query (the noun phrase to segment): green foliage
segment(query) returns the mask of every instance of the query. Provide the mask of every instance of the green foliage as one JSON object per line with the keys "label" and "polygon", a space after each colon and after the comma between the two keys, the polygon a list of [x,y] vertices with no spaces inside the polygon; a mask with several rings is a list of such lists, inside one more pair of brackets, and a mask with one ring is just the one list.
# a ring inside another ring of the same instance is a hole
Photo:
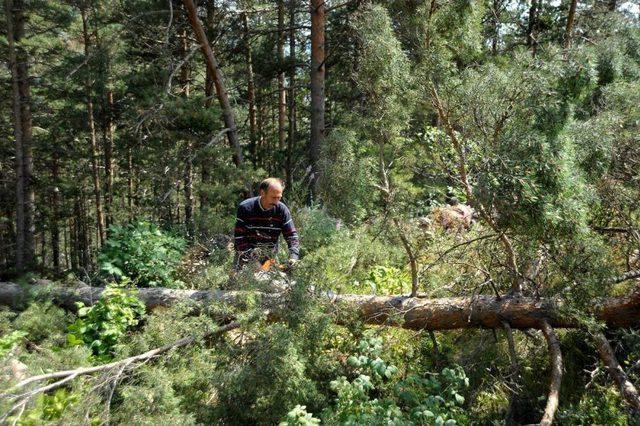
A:
{"label": "green foliage", "polygon": [[367,293],[371,291],[370,286],[361,284],[370,278],[372,269],[378,266],[385,266],[399,268],[402,263],[403,251],[401,247],[389,244],[381,238],[376,238],[376,234],[380,233],[379,225],[371,227],[364,225],[358,228],[342,230],[336,233],[329,244],[323,246],[306,255],[296,271],[296,280],[299,276],[305,282],[335,291],[346,292],[353,291],[361,293]]}
{"label": "green foliage", "polygon": [[279,426],[311,426],[315,425],[320,424],[320,420],[314,417],[312,413],[307,413],[306,406],[298,405],[288,413],[285,419],[279,423]]}
{"label": "green foliage", "polygon": [[109,237],[99,256],[100,269],[107,276],[114,276],[118,278],[128,277],[137,285],[143,287],[160,287],[179,288],[183,286],[182,282],[173,276],[173,272],[178,265],[186,244],[185,240],[180,237],[162,231],[150,222],[139,221],[123,226],[113,225],[109,230]]}
{"label": "green foliage", "polygon": [[329,213],[349,224],[355,224],[372,214],[376,210],[374,203],[376,198],[373,185],[374,179],[373,173],[374,167],[372,160],[362,148],[363,142],[359,137],[358,132],[345,126],[334,129],[329,135],[324,148],[322,164],[323,174],[320,184],[321,196]]}
{"label": "green foliage", "polygon": [[301,245],[301,253],[304,254],[315,251],[320,248],[331,244],[341,233],[340,226],[340,221],[335,219],[328,215],[324,209],[316,208],[305,208],[295,211],[295,222],[299,230]]}
{"label": "green foliage", "polygon": [[114,348],[131,328],[137,325],[145,313],[144,303],[128,289],[112,285],[106,288],[102,294],[100,300],[90,307],[85,307],[82,302],[78,302],[78,319],[68,327],[68,344],[73,345],[87,345],[92,351],[96,359],[104,361],[111,358]]}
{"label": "green foliage", "polygon": [[426,377],[419,375],[411,375],[404,379],[398,378],[398,369],[380,358],[382,351],[382,340],[378,338],[370,338],[360,341],[356,354],[349,357],[347,363],[353,370],[355,378],[350,380],[343,376],[331,382],[332,389],[337,394],[334,405],[323,414],[323,418],[329,423],[349,425],[370,424],[394,424],[453,425],[466,419],[462,407],[466,399],[459,393],[470,384],[462,369],[458,367],[454,369],[444,368],[441,373]]}
{"label": "green foliage", "polygon": [[557,422],[561,425],[589,425],[596,424],[616,426],[623,426],[628,424],[629,419],[625,411],[619,394],[611,386],[604,388],[600,387],[591,392],[584,394],[578,403],[559,409],[557,416]]}
{"label": "green foliage", "polygon": [[18,343],[22,341],[22,339],[28,335],[28,333],[20,330],[16,330],[8,334],[0,337],[0,359],[5,357]]}
{"label": "green foliage", "polygon": [[26,412],[20,419],[17,424],[23,426],[34,426],[41,425],[43,421],[55,421],[61,419],[66,409],[71,405],[76,403],[80,400],[80,396],[74,393],[70,393],[67,389],[56,389],[52,394],[39,394],[34,408]]}
{"label": "green foliage", "polygon": [[57,336],[66,328],[68,321],[66,312],[62,309],[53,305],[50,301],[45,303],[31,303],[28,308],[19,314],[14,321],[13,325],[16,329],[24,331],[29,334],[29,340],[34,343],[38,344],[46,339]]}
{"label": "green foliage", "polygon": [[362,284],[371,288],[371,294],[404,294],[411,286],[411,282],[409,274],[394,267],[376,266],[371,269],[370,276]]}
{"label": "green foliage", "polygon": [[[233,358],[222,361],[221,366],[228,365],[218,372],[217,382],[225,384],[218,389],[219,406],[215,410],[223,423],[244,424],[248,423],[267,424],[276,424],[288,413],[288,408],[306,401],[314,401],[318,396],[314,383],[306,376],[305,369],[307,361],[301,352],[292,332],[281,324],[276,324],[260,331],[243,349],[244,359],[236,360],[237,354],[228,354]],[[232,364],[236,368],[230,368]]]}

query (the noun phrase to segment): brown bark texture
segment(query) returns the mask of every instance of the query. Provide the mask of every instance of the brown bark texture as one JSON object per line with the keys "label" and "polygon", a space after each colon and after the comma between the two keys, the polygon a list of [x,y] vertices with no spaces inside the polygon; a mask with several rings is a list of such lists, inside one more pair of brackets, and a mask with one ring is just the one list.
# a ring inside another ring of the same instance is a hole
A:
{"label": "brown bark texture", "polygon": [[[312,294],[329,304],[349,311],[354,310],[364,322],[371,324],[397,326],[414,330],[445,330],[475,328],[502,328],[505,321],[514,329],[542,329],[544,320],[553,328],[579,328],[581,323],[564,312],[564,304],[560,299],[521,297],[499,297],[486,295],[433,299],[403,296],[381,296],[346,294],[339,295],[328,292],[317,292]],[[98,300],[104,288],[100,287],[84,287],[72,288],[41,284],[36,284],[27,289],[10,282],[0,282],[0,305],[19,306],[31,290],[37,298],[43,298],[67,309],[75,309],[75,302],[80,301],[88,305]],[[226,303],[232,306],[242,306],[249,291],[224,291],[182,290],[159,288],[138,288],[137,293],[149,309],[184,302],[194,302],[195,306],[212,302]],[[601,299],[594,302],[591,314],[611,328],[640,327],[640,288],[627,296]],[[252,295],[260,296],[263,308],[271,312],[275,321],[279,315],[287,306],[287,293],[269,293],[251,292]]]}
{"label": "brown bark texture", "polygon": [[202,51],[208,69],[212,76],[217,95],[223,114],[223,118],[225,125],[228,130],[227,135],[229,143],[233,151],[233,160],[236,166],[241,166],[243,162],[243,157],[236,125],[235,115],[229,100],[228,96],[216,57],[206,35],[203,27],[197,15],[196,5],[195,7],[193,0],[183,0],[189,20]]}
{"label": "brown bark texture", "polygon": [[289,44],[290,66],[288,71],[289,83],[288,104],[289,102],[288,119],[288,128],[287,149],[285,171],[286,187],[291,188],[293,184],[292,158],[296,135],[296,102],[295,98],[296,64],[296,33],[295,29],[296,19],[296,0],[289,0]]}
{"label": "brown bark texture", "polygon": [[5,0],[6,28],[9,58],[8,65],[11,76],[12,104],[12,118],[14,130],[15,147],[16,189],[16,250],[15,254],[16,268],[19,272],[32,267],[35,259],[34,236],[35,196],[33,184],[32,129],[32,117],[30,105],[30,86],[27,53],[19,43],[24,36],[26,17],[24,13],[24,5],[22,0]]}
{"label": "brown bark texture", "polygon": [[319,164],[320,155],[324,141],[325,123],[324,117],[325,109],[325,7],[324,0],[311,0],[310,6],[311,10],[311,78],[310,82],[311,96],[311,119],[310,124],[311,130],[309,149],[310,162],[312,169],[312,175],[310,180],[312,193],[317,194],[317,185],[320,173]]}
{"label": "brown bark texture", "polygon": [[283,151],[286,139],[286,130],[285,126],[286,118],[286,94],[284,68],[283,69],[284,59],[284,46],[285,42],[284,21],[285,7],[284,0],[278,0],[278,44],[277,49],[279,69],[278,70],[278,101],[278,148]]}
{"label": "brown bark texture", "polygon": [[541,328],[548,345],[551,369],[551,378],[547,403],[545,409],[540,425],[543,426],[548,426],[552,424],[557,409],[559,404],[559,395],[563,373],[563,363],[559,340],[553,328],[546,319],[541,322]]}
{"label": "brown bark texture", "polygon": [[251,155],[255,165],[257,153],[257,122],[256,99],[256,92],[253,73],[252,48],[251,47],[248,21],[248,17],[246,13],[242,13],[243,25],[243,37],[245,45],[245,55],[247,79],[247,90],[249,114],[249,124],[250,146]]}
{"label": "brown bark texture", "polygon": [[567,23],[565,31],[563,44],[565,48],[570,47],[573,28],[574,23],[575,19],[575,15],[577,4],[577,0],[571,0],[567,19]]}
{"label": "brown bark texture", "polygon": [[[96,216],[99,240],[99,246],[103,245],[106,239],[104,216],[102,205],[102,199],[98,160],[98,152],[92,95],[93,87],[92,89],[91,75],[87,75],[85,79],[85,89],[87,100],[87,115],[90,134],[90,148],[94,194],[96,210]],[[88,30],[88,18],[86,5],[82,5],[81,10],[83,29],[83,36],[85,60],[89,62],[90,56],[90,38]]]}

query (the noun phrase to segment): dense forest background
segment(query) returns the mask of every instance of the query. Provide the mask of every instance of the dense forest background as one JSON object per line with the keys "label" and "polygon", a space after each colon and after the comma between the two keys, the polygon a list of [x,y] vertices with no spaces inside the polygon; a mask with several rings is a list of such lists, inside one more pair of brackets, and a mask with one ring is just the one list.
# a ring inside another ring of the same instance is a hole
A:
{"label": "dense forest background", "polygon": [[[3,296],[18,288],[30,297],[15,298],[0,310],[1,421],[16,424],[355,424],[563,424],[638,424],[640,400],[633,384],[640,376],[639,304],[621,310],[617,326],[593,311],[599,301],[635,295],[640,264],[640,7],[637,1],[451,0],[328,1],[178,0],[4,0],[0,13],[0,100],[0,285]],[[278,175],[286,182],[284,201],[290,208],[301,237],[302,259],[291,273],[257,277],[249,270],[230,279],[234,219],[238,202],[255,193],[259,180]],[[457,297],[472,308],[466,325],[441,322],[420,328],[389,319],[376,326],[349,309],[326,304],[327,295],[403,295],[410,301]],[[495,327],[472,318],[474,300],[484,297],[558,303],[552,319],[522,312],[529,325],[495,314]],[[210,303],[204,310],[183,302],[152,310],[135,288],[241,291],[234,303]],[[154,358],[132,361],[58,382],[47,376],[39,388],[20,381],[44,373],[117,362],[187,337],[192,338]],[[60,307],[55,291],[91,286],[108,288],[92,306]],[[263,307],[272,281],[285,282],[284,307],[277,316]]]}

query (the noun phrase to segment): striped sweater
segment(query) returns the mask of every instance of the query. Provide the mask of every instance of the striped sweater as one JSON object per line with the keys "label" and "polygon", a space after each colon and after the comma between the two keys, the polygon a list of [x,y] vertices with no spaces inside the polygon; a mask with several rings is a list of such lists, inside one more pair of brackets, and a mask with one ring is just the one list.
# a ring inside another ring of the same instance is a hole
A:
{"label": "striped sweater", "polygon": [[277,253],[279,236],[282,232],[288,246],[290,259],[299,259],[299,244],[298,235],[288,208],[281,202],[274,207],[267,210],[263,209],[259,201],[260,197],[253,197],[242,202],[238,207],[237,216],[234,232],[234,247],[237,255],[249,254],[254,248],[263,248]]}

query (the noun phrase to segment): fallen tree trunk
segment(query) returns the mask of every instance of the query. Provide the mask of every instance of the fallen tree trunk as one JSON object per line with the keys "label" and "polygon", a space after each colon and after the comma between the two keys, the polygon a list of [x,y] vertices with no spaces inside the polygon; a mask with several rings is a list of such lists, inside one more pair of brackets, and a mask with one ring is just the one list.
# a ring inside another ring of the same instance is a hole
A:
{"label": "fallen tree trunk", "polygon": [[[491,328],[501,328],[506,321],[513,329],[542,328],[542,321],[547,320],[550,326],[556,328],[576,328],[581,326],[578,321],[564,311],[562,301],[555,299],[539,299],[527,297],[498,297],[486,295],[467,297],[429,299],[401,296],[339,295],[323,292],[314,295],[330,304],[355,310],[363,321],[370,324],[385,324],[415,330],[445,330],[482,327]],[[160,288],[139,288],[136,293],[149,309],[189,301],[199,305],[206,305],[216,301],[234,306],[242,306],[248,291],[211,291],[179,290]],[[594,302],[591,314],[611,328],[640,327],[640,288],[628,296],[602,299]],[[87,306],[98,300],[104,288],[95,287],[68,288],[52,286],[32,286],[32,292],[36,298],[48,300],[61,307],[75,309],[75,302],[82,302]],[[29,295],[27,290],[14,283],[0,283],[0,305],[16,306]],[[270,311],[276,320],[287,304],[287,293],[250,293],[260,296],[262,307]]]}

